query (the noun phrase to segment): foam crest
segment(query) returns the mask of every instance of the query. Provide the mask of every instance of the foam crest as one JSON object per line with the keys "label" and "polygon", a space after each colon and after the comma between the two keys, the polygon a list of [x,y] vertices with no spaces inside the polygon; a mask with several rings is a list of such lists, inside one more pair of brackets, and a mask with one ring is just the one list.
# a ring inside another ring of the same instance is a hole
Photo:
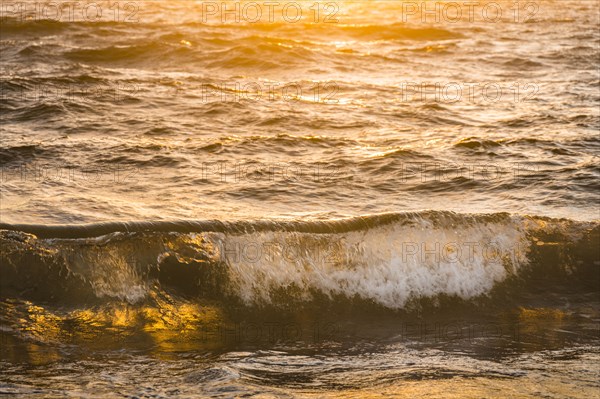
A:
{"label": "foam crest", "polygon": [[522,222],[513,220],[469,226],[436,225],[431,220],[422,220],[415,225],[390,224],[365,230],[316,236],[309,233],[288,232],[284,233],[267,232],[253,235],[222,236],[216,245],[222,250],[220,256],[226,262],[231,280],[231,288],[247,303],[273,303],[281,293],[302,300],[311,300],[314,293],[366,300],[391,308],[402,308],[412,299],[445,295],[469,299],[488,293],[497,283],[516,273],[527,261],[528,243]]}

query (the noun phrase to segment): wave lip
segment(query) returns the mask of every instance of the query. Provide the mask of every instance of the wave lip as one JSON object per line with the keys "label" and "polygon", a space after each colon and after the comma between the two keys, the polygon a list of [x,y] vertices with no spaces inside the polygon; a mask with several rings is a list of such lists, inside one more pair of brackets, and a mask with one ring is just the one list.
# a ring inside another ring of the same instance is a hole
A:
{"label": "wave lip", "polygon": [[232,233],[274,231],[292,231],[300,233],[313,233],[317,234],[340,233],[391,223],[400,219],[408,219],[419,214],[415,213],[396,214],[390,213],[369,216],[321,221],[300,221],[266,220],[244,221],[229,222],[217,220],[192,220],[158,221],[104,222],[99,223],[78,225],[52,225],[14,224],[0,223],[0,230],[7,230],[18,231],[35,235],[39,238],[69,238],[74,239],[96,237],[117,232],[141,232],[145,231],[186,233],[203,232]]}

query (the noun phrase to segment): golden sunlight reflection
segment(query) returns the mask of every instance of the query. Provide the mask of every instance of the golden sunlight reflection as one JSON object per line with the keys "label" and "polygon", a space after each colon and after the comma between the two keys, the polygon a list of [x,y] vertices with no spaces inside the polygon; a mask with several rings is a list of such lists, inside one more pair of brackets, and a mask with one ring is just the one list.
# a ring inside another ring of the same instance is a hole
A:
{"label": "golden sunlight reflection", "polygon": [[61,397],[115,398],[439,398],[593,398],[600,392],[599,290],[600,222],[598,217],[600,100],[600,17],[597,0],[192,0],[4,1],[0,2],[0,350],[0,397],[43,399]]}

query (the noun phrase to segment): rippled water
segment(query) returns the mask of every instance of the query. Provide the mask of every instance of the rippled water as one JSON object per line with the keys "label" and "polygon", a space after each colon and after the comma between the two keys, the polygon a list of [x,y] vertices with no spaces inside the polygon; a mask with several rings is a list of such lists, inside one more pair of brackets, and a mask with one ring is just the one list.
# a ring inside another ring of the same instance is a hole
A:
{"label": "rippled water", "polygon": [[465,2],[422,2],[364,1],[254,3],[167,1],[73,3],[1,2],[0,13],[1,165],[0,392],[8,397],[478,397],[593,397],[599,395],[599,246],[600,10],[597,1]]}

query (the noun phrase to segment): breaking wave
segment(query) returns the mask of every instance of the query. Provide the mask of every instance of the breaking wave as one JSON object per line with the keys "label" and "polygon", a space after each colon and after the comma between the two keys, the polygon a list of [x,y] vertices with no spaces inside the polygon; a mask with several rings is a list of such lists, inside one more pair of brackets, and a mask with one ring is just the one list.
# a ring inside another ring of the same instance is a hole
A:
{"label": "breaking wave", "polygon": [[315,301],[360,301],[391,309],[403,309],[415,302],[443,297],[463,301],[475,301],[479,298],[493,296],[499,289],[539,281],[540,277],[554,277],[559,284],[594,282],[598,272],[600,227],[598,223],[505,214],[462,214],[428,211],[412,213],[394,213],[325,221],[288,221],[266,220],[229,222],[222,221],[122,222],[75,226],[15,225],[0,224],[0,238],[2,245],[2,294],[8,296],[47,301],[97,301],[114,300],[135,303],[142,301],[154,290],[165,290],[180,296],[232,301],[249,306],[287,306]]}

